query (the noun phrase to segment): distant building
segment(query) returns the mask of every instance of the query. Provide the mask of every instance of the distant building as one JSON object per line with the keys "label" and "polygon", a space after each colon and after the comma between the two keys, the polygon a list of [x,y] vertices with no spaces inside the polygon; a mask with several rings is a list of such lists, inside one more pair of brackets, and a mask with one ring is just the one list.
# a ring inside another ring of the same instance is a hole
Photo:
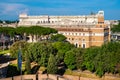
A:
{"label": "distant building", "polygon": [[115,26],[113,25],[118,25],[119,23],[119,21],[117,20],[105,20],[105,23],[109,25],[110,25],[111,28]]}
{"label": "distant building", "polygon": [[62,34],[67,37],[67,41],[68,41],[73,44],[77,47],[87,48],[93,46],[100,46],[105,43],[109,41],[110,41],[110,25],[104,22],[104,11],[100,11],[96,14],[88,15],[70,16],[49,16],[45,15],[41,16],[29,16],[26,14],[20,14],[19,17],[19,21],[18,26],[28,26],[37,25],[41,26],[54,28],[57,29],[59,34]]}
{"label": "distant building", "polygon": [[120,33],[118,32],[114,33],[111,34],[111,39],[114,41],[118,41],[119,40],[120,42]]}
{"label": "distant building", "polygon": [[109,20],[111,25],[118,25],[119,23],[119,21],[117,20]]}

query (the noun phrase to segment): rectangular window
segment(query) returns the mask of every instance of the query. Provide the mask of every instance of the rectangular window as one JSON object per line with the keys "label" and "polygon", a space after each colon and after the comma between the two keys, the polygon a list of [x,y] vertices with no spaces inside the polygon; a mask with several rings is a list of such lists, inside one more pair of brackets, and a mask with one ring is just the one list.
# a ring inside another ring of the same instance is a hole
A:
{"label": "rectangular window", "polygon": [[82,46],[82,48],[85,48],[86,47],[84,43]]}

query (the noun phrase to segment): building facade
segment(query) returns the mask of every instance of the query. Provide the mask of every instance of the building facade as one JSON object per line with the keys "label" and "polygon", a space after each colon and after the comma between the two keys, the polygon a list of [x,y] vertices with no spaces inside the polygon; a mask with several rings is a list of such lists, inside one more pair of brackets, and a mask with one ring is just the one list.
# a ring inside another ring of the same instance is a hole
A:
{"label": "building facade", "polygon": [[20,14],[19,17],[19,22],[18,26],[30,26],[35,25],[33,26],[37,25],[40,26],[49,27],[57,29],[59,34],[62,34],[67,37],[67,41],[68,41],[73,44],[77,47],[87,48],[93,46],[100,46],[105,43],[109,41],[110,41],[110,27],[109,25],[105,23],[104,18],[104,11],[100,11],[96,14],[87,15],[73,16],[45,16],[47,15],[41,16],[29,16],[26,14]]}

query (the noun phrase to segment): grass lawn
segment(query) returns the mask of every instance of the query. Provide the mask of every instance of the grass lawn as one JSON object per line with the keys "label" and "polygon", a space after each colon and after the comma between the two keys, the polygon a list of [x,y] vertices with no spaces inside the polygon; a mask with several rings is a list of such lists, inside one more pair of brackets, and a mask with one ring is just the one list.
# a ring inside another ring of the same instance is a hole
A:
{"label": "grass lawn", "polygon": [[1,50],[0,49],[0,54],[6,54],[10,52],[10,50],[3,50],[5,51]]}

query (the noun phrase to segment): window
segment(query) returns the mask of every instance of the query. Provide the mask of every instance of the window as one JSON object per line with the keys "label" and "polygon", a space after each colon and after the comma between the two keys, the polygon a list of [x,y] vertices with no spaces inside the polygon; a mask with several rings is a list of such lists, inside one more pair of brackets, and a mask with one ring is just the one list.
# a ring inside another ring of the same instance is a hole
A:
{"label": "window", "polygon": [[82,46],[82,48],[85,48],[86,47],[84,43]]}
{"label": "window", "polygon": [[82,40],[85,41],[85,39]]}
{"label": "window", "polygon": [[37,24],[40,24],[40,21],[38,21]]}
{"label": "window", "polygon": [[81,47],[81,45],[78,46]]}
{"label": "window", "polygon": [[99,26],[102,27],[102,25]]}
{"label": "window", "polygon": [[81,35],[81,33],[78,34]]}
{"label": "window", "polygon": [[85,33],[83,33],[83,36],[85,36]]}
{"label": "window", "polygon": [[76,35],[77,37],[77,32]]}
{"label": "window", "polygon": [[78,47],[78,44],[76,42],[75,47]]}
{"label": "window", "polygon": [[42,22],[45,23],[45,21]]}
{"label": "window", "polygon": [[73,32],[72,35],[74,35]]}

